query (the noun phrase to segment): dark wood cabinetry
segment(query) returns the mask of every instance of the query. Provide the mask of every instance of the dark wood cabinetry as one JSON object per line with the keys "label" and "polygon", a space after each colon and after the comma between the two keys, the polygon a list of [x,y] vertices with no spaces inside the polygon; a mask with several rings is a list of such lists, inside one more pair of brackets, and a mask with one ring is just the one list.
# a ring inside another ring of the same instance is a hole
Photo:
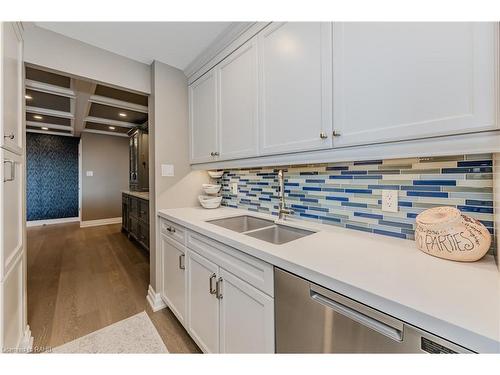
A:
{"label": "dark wood cabinetry", "polygon": [[137,241],[149,251],[149,201],[129,194],[123,193],[122,196],[122,230],[128,233],[129,236]]}
{"label": "dark wood cabinetry", "polygon": [[146,130],[136,128],[129,133],[130,138],[129,141],[129,184],[130,190],[137,191],[149,191],[149,168],[148,151],[149,153],[148,144],[148,134]]}

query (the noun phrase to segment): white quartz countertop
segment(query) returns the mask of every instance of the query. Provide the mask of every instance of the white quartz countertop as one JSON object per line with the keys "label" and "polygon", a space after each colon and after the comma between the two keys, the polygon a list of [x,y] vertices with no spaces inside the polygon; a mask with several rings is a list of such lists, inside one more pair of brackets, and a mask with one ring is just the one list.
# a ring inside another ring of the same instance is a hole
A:
{"label": "white quartz countertop", "polygon": [[231,216],[248,215],[276,220],[273,216],[230,208],[208,210],[201,208],[160,209],[158,215],[170,220],[311,281],[373,307],[406,322],[477,352],[500,352],[500,274],[492,256],[487,256],[478,262],[464,263],[439,259],[423,253],[416,248],[414,242],[304,221],[286,220],[290,225],[315,230],[315,234],[281,245],[276,245],[208,223],[207,220]]}
{"label": "white quartz countertop", "polygon": [[137,197],[142,199],[149,200],[149,192],[142,192],[126,190],[122,190],[122,193],[124,193],[131,196]]}

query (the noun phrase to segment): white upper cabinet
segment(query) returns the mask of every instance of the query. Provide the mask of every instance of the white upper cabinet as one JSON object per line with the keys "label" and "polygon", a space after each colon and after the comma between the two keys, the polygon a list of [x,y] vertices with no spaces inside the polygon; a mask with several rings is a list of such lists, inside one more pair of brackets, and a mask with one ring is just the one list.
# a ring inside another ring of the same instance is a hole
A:
{"label": "white upper cabinet", "polygon": [[218,145],[217,122],[217,106],[216,83],[216,71],[213,69],[200,78],[189,87],[189,113],[190,135],[190,158],[192,163],[207,162],[217,160]]}
{"label": "white upper cabinet", "polygon": [[218,87],[219,151],[220,155],[219,160],[256,156],[258,151],[257,126],[257,90],[258,86],[257,79],[257,48],[255,39],[245,44],[224,60],[217,66]]}
{"label": "white upper cabinet", "polygon": [[336,23],[334,29],[334,130],[341,135],[334,137],[334,147],[394,141],[496,129],[496,110],[495,77],[498,73],[496,64],[497,36],[497,26],[492,23]]}
{"label": "white upper cabinet", "polygon": [[2,48],[0,65],[1,75],[0,81],[1,85],[0,135],[0,146],[18,154],[22,154],[23,142],[24,100],[23,58],[23,42],[20,27],[17,23],[9,22],[2,22],[0,26],[1,50]]}
{"label": "white upper cabinet", "polygon": [[259,61],[260,77],[259,104],[260,120],[260,154],[271,154],[330,148],[332,143],[332,23],[318,23],[292,22],[290,23],[274,23],[270,25],[259,34]]}

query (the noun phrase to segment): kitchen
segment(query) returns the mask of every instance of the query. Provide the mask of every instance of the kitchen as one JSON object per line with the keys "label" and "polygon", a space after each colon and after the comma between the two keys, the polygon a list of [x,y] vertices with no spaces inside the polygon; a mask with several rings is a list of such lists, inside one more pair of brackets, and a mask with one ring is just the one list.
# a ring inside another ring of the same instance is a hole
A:
{"label": "kitchen", "polygon": [[[175,352],[176,339],[202,353],[500,353],[500,268],[497,249],[500,136],[499,130],[499,22],[327,22],[289,22],[141,23],[15,22],[25,52],[20,62],[128,89],[147,96],[147,122],[129,132],[129,187],[121,192],[120,243],[127,238],[127,254],[146,251],[149,267],[143,301],[147,328],[141,336],[161,339],[150,352]],[[178,52],[146,48],[138,52],[129,33],[148,35],[163,28],[163,38],[169,38],[182,28],[185,38],[196,33],[206,26],[206,40],[194,47],[189,59]],[[126,317],[53,349],[69,353],[85,352],[83,342],[92,342],[93,352],[132,353],[125,348],[140,336],[105,337],[107,347],[96,347],[97,336],[107,331],[130,332],[121,324],[137,316]],[[19,287],[19,347],[30,348],[30,317],[24,312],[25,281]],[[17,267],[22,281],[25,259],[31,255],[22,245],[23,222],[17,232],[22,249],[8,267]],[[16,165],[22,175],[24,142],[10,146],[8,137],[4,148],[20,157]],[[106,41],[97,37],[111,30],[114,36]],[[57,58],[63,45],[68,58]]]}

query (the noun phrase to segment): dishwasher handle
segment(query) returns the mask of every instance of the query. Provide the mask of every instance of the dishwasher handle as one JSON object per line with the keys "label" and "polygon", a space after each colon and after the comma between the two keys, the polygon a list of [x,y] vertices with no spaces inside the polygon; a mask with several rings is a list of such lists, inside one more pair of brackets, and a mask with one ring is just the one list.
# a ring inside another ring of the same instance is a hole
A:
{"label": "dishwasher handle", "polygon": [[[382,334],[396,341],[403,342],[403,323],[391,317],[384,315],[385,322],[370,315],[382,315],[381,313],[375,311],[375,314],[370,314],[372,309],[371,308],[360,305],[362,311],[359,311],[352,306],[348,306],[347,304],[357,305],[359,304],[353,301],[351,302],[345,297],[338,295],[339,298],[335,298],[336,294],[311,284],[310,291],[310,295],[311,299],[322,305],[331,309],[342,315]],[[341,299],[342,303],[338,301],[334,299]],[[394,324],[388,324],[393,320]]]}

